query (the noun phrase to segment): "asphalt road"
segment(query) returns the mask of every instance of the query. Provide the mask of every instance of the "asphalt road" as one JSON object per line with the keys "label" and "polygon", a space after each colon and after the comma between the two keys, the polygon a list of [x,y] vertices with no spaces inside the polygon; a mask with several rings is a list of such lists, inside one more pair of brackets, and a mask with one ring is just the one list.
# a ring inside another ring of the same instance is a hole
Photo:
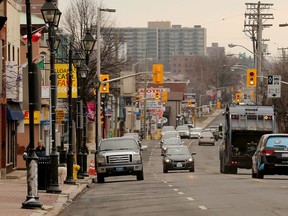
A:
{"label": "asphalt road", "polygon": [[[190,146],[191,150],[196,152],[195,159],[195,173],[191,173],[187,171],[180,171],[170,172],[165,175],[162,171],[162,163],[160,154],[159,141],[149,141],[147,151],[144,152],[144,167],[145,177],[144,181],[137,181],[135,176],[112,177],[106,178],[104,184],[93,184],[72,203],[61,215],[66,216],[82,215],[83,216],[104,216],[128,216],[132,215],[145,216],[171,216],[179,215],[184,216],[188,215],[203,216],[267,216],[288,216],[287,196],[288,190],[288,176],[267,176],[263,179],[252,179],[251,174],[251,170],[239,170],[237,175],[220,174],[219,168],[218,145],[212,146],[198,146],[197,140],[185,140],[185,144]],[[223,120],[219,116],[212,124],[216,124]]]}

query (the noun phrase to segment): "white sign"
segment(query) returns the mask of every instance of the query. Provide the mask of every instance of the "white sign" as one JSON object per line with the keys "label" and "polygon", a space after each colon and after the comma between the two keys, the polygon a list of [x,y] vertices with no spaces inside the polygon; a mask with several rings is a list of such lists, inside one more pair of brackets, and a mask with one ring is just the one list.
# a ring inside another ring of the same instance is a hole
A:
{"label": "white sign", "polygon": [[163,105],[161,101],[156,101],[152,100],[154,101],[150,100],[152,101],[147,100],[146,103],[147,110],[148,109],[162,109]]}
{"label": "white sign", "polygon": [[281,75],[272,75],[268,76],[268,88],[267,93],[268,91],[267,96],[269,98],[280,98],[281,96]]}

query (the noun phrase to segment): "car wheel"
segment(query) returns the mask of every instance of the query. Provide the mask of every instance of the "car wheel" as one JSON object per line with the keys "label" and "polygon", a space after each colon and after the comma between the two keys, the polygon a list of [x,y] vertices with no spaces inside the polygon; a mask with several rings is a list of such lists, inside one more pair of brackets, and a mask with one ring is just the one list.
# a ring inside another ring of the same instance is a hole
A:
{"label": "car wheel", "polygon": [[145,172],[141,171],[137,174],[137,180],[140,181],[144,180],[144,173]]}
{"label": "car wheel", "polygon": [[252,178],[256,178],[257,176],[257,175],[254,171],[253,166],[252,169]]}
{"label": "car wheel", "polygon": [[194,166],[188,171],[191,172],[195,172],[195,167]]}
{"label": "car wheel", "polygon": [[104,183],[105,181],[105,179],[103,175],[99,174],[97,174],[97,183]]}
{"label": "car wheel", "polygon": [[168,173],[168,171],[164,166],[163,169],[163,173]]}
{"label": "car wheel", "polygon": [[237,167],[230,167],[230,174],[237,174]]}
{"label": "car wheel", "polygon": [[257,177],[259,179],[263,179],[264,177],[264,176],[263,172],[258,170],[256,178]]}

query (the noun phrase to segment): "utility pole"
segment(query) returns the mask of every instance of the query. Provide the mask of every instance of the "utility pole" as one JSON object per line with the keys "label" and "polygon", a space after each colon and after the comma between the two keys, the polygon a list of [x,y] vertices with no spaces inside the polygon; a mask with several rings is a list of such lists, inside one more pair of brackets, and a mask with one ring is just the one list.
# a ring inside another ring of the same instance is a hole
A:
{"label": "utility pole", "polygon": [[282,58],[285,63],[286,58],[286,54],[285,50],[288,50],[288,47],[284,48],[283,46],[282,48],[278,48],[278,50],[281,50],[282,54]]}
{"label": "utility pole", "polygon": [[260,77],[260,83],[259,81],[256,87],[256,103],[257,105],[259,95],[258,94],[258,90],[263,80],[262,75],[262,60],[263,56],[262,41],[262,32],[265,27],[269,27],[273,25],[271,24],[264,23],[269,19],[274,19],[273,14],[271,13],[264,13],[265,10],[269,10],[273,4],[267,3],[261,3],[260,1],[257,3],[245,3],[247,12],[245,14],[244,31],[248,37],[249,36],[252,39],[254,55],[254,67],[256,67],[258,76]]}

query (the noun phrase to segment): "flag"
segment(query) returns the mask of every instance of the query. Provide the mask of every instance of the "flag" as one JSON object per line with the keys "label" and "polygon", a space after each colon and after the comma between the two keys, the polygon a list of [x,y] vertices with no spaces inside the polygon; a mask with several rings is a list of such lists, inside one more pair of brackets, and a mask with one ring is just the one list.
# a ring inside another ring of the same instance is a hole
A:
{"label": "flag", "polygon": [[[41,38],[42,34],[42,29],[39,30],[32,34],[32,42],[36,42]],[[27,35],[23,35],[21,38],[24,40],[27,40]]]}

